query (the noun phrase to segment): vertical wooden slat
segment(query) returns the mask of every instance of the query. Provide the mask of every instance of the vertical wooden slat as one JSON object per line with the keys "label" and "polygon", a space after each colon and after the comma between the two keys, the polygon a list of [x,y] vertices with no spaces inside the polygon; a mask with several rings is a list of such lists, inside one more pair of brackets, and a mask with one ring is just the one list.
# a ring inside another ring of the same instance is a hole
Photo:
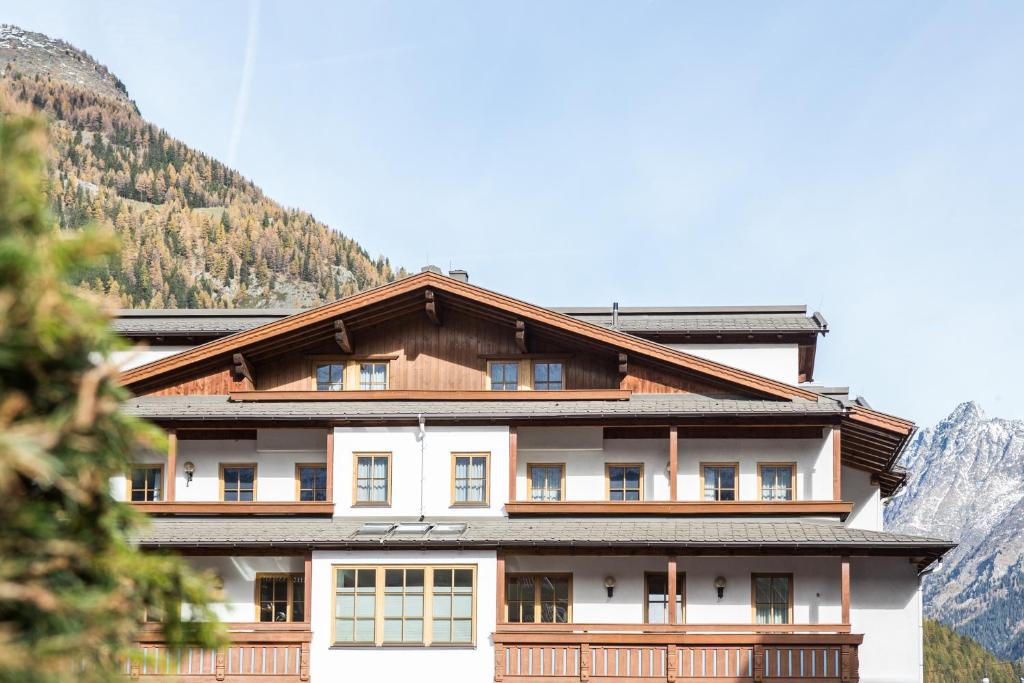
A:
{"label": "vertical wooden slat", "polygon": [[667,562],[667,581],[668,603],[669,614],[668,615],[668,624],[676,624],[677,598],[677,557],[674,555],[669,555]]}
{"label": "vertical wooden slat", "polygon": [[495,606],[496,610],[496,624],[502,624],[506,623],[507,617],[505,604],[506,600],[505,555],[500,549],[496,554],[496,602]]}
{"label": "vertical wooden slat", "polygon": [[589,644],[585,643],[580,646],[580,681],[585,682],[590,680],[591,672],[591,649]]}
{"label": "vertical wooden slat", "polygon": [[305,554],[304,561],[304,623],[310,623],[311,619],[312,583],[312,552],[310,551]]}
{"label": "vertical wooden slat", "polygon": [[850,560],[849,556],[841,556],[841,623],[844,625],[850,625]]}
{"label": "vertical wooden slat", "polygon": [[165,497],[167,501],[175,502],[176,490],[176,469],[177,451],[178,447],[176,429],[169,429],[167,433],[168,448],[166,461],[165,484]]}
{"label": "vertical wooden slat", "polygon": [[[328,502],[334,502],[333,492],[334,484],[334,428],[332,427],[327,430],[326,439],[326,497]],[[310,608],[307,603],[307,610]]]}
{"label": "vertical wooden slat", "polygon": [[509,428],[508,483],[508,502],[514,502],[517,500],[517,435],[517,426],[510,426]]}
{"label": "vertical wooden slat", "polygon": [[669,429],[669,467],[670,501],[678,501],[678,427],[672,425]]}
{"label": "vertical wooden slat", "polygon": [[832,429],[833,449],[833,501],[841,501],[841,431],[838,425]]}

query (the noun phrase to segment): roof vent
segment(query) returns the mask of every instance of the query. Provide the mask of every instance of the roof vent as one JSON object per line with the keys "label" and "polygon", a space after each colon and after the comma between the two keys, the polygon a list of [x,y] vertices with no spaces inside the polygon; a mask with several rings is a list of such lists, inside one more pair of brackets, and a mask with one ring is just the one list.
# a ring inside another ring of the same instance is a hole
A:
{"label": "roof vent", "polygon": [[428,265],[422,267],[420,272],[430,272],[435,273],[439,275],[443,274],[441,269],[437,266],[428,264]]}
{"label": "roof vent", "polygon": [[469,276],[468,271],[459,269],[454,270],[449,270],[448,274],[451,278],[459,281],[465,283],[469,283]]}

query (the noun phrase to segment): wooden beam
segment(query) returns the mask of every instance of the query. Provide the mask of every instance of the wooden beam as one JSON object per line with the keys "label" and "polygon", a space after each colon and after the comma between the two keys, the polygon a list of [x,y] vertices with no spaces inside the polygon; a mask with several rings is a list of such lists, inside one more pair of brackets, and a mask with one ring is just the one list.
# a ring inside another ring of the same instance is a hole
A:
{"label": "wooden beam", "polygon": [[334,340],[342,351],[346,353],[353,353],[353,347],[351,338],[343,320],[339,319],[334,321]]}
{"label": "wooden beam", "polygon": [[677,624],[676,616],[677,594],[677,557],[674,555],[669,555],[667,562],[667,581],[668,603],[668,624]]}
{"label": "wooden beam", "polygon": [[517,320],[515,324],[515,343],[520,353],[528,353],[529,351],[526,336],[526,327],[525,322],[521,320]]}
{"label": "wooden beam", "polygon": [[486,401],[490,402],[513,401],[556,401],[565,402],[582,400],[623,401],[630,399],[632,391],[619,389],[541,390],[507,392],[480,390],[457,391],[439,390],[360,390],[329,392],[325,391],[293,391],[289,390],[257,391],[238,391],[229,393],[231,401],[323,401],[336,402],[359,401],[404,401],[409,400],[432,401]]}
{"label": "wooden beam", "polygon": [[678,427],[673,426],[669,428],[669,467],[670,501],[678,501],[678,436],[679,432]]}
{"label": "wooden beam", "polygon": [[326,436],[326,470],[325,474],[326,480],[326,498],[328,502],[334,503],[333,492],[334,470],[334,428],[328,428]]}
{"label": "wooden beam", "polygon": [[168,444],[166,470],[165,497],[167,501],[174,501],[176,493],[176,475],[177,443],[177,433],[175,429],[170,429],[167,434]]}
{"label": "wooden beam", "polygon": [[334,511],[331,502],[309,502],[287,501],[275,502],[267,501],[245,502],[203,501],[155,501],[153,502],[131,502],[132,507],[148,514],[157,516],[164,515],[204,516],[208,515],[225,516],[237,515],[242,516],[261,515],[284,516],[296,515],[317,516],[331,515]]}
{"label": "wooden beam", "polygon": [[624,353],[618,353],[618,370],[619,374],[624,375],[628,375],[628,354]]}
{"label": "wooden beam", "polygon": [[841,556],[841,623],[845,625],[850,625],[850,556]]}
{"label": "wooden beam", "polygon": [[853,510],[853,502],[824,500],[766,501],[518,501],[511,500],[505,507],[507,515],[533,515],[542,516],[555,515],[600,516],[673,516],[678,515],[719,516],[740,516],[763,515],[786,516],[820,515],[835,516],[845,519]]}
{"label": "wooden beam", "polygon": [[833,444],[833,500],[837,501],[841,500],[841,430],[839,426],[835,426],[832,432]]}
{"label": "wooden beam", "polygon": [[305,553],[304,560],[304,623],[310,623],[311,619],[312,591],[312,551]]}
{"label": "wooden beam", "polygon": [[509,468],[508,477],[508,503],[514,503],[517,499],[516,483],[517,481],[517,426],[509,426],[509,449],[508,464]]}
{"label": "wooden beam", "polygon": [[442,322],[440,316],[439,303],[436,298],[434,291],[428,288],[425,292],[425,308],[428,319],[436,326],[441,326]]}
{"label": "wooden beam", "polygon": [[495,618],[496,624],[505,624],[507,616],[505,612],[505,589],[506,585],[505,572],[505,556],[503,552],[499,550],[496,554],[496,613]]}
{"label": "wooden beam", "polygon": [[236,382],[247,381],[254,390],[256,386],[255,377],[255,372],[253,368],[246,358],[242,353],[238,352],[233,354],[232,359],[233,364],[232,369],[232,377]]}

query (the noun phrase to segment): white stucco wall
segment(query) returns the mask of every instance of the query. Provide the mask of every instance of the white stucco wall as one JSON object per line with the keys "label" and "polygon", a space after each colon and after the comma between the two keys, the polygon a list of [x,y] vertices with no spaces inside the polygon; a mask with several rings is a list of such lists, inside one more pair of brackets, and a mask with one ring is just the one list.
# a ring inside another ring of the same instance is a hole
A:
{"label": "white stucco wall", "polygon": [[786,383],[795,384],[799,383],[799,353],[797,344],[698,344],[672,343],[667,346],[698,356]]}
{"label": "white stucco wall", "polygon": [[123,370],[127,370],[194,348],[195,345],[155,346],[138,345],[129,350],[115,352],[111,356],[111,360]]}
{"label": "white stucco wall", "polygon": [[[420,516],[421,445],[416,427],[390,428],[335,428],[335,516],[396,517],[414,518]],[[434,427],[428,423],[423,444],[423,514],[432,517],[452,516],[456,517],[502,515],[508,491],[508,428],[504,426]],[[391,507],[362,507],[353,505],[354,452],[391,452]],[[488,506],[452,506],[452,452],[490,452],[490,501]]]}
{"label": "white stucco wall", "polygon": [[795,462],[797,466],[795,496],[797,500],[832,500],[832,438],[830,430],[822,439],[679,439],[679,500],[703,500],[703,492],[700,488],[700,462],[739,462],[739,500],[760,500],[760,493],[757,483],[759,462]]}
{"label": "white stucco wall", "polygon": [[[417,676],[435,678],[450,683],[477,683],[494,679],[494,655],[490,636],[496,622],[495,603],[496,565],[494,552],[478,551],[445,552],[395,551],[370,556],[367,552],[335,551],[318,551],[313,553],[313,605],[311,613],[313,636],[311,645],[310,668],[311,680],[321,683],[346,680],[359,681],[398,681]],[[331,643],[331,622],[333,618],[333,566],[346,564],[372,565],[395,564],[443,565],[448,564],[477,565],[476,642],[475,646],[437,647],[394,646],[390,647],[333,647]]]}
{"label": "white stucco wall", "polygon": [[847,467],[842,467],[841,472],[842,500],[854,502],[854,510],[846,520],[846,525],[855,528],[882,531],[884,526],[879,486],[870,484],[871,473]]}
{"label": "white stucco wall", "polygon": [[221,621],[234,622],[252,622],[258,620],[255,598],[255,578],[257,573],[302,573],[304,569],[304,559],[300,556],[265,557],[261,556],[191,556],[187,558],[188,563],[199,570],[212,571],[224,581],[223,601],[215,605],[215,610]]}
{"label": "white stucco wall", "polygon": [[852,558],[851,563],[851,623],[853,632],[866,635],[859,651],[861,683],[920,683],[922,676],[921,662],[922,642],[919,584],[916,567],[904,557]]}

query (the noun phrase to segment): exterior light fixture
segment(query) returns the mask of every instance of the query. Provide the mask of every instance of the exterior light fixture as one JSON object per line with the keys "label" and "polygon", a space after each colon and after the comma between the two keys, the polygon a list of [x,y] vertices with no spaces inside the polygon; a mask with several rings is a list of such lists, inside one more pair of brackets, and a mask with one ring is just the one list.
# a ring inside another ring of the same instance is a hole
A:
{"label": "exterior light fixture", "polygon": [[613,596],[614,589],[616,585],[616,579],[612,576],[607,576],[604,580],[604,585],[607,591],[608,598],[612,598]]}
{"label": "exterior light fixture", "polygon": [[717,591],[717,595],[718,599],[722,599],[724,596],[724,592],[727,582],[725,578],[719,575],[714,581],[714,585]]}
{"label": "exterior light fixture", "polygon": [[195,469],[195,465],[190,461],[186,461],[183,466],[183,470],[186,476],[186,486],[188,486],[192,481]]}

